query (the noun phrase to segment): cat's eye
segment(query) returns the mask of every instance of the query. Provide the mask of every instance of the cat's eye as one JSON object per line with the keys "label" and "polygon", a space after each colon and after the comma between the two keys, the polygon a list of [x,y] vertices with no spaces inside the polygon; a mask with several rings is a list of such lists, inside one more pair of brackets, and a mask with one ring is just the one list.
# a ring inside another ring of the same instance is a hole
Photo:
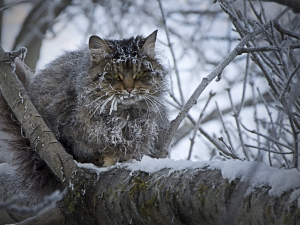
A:
{"label": "cat's eye", "polygon": [[112,73],[107,73],[109,74],[111,78],[116,79],[120,79],[120,74],[117,72],[110,72]]}
{"label": "cat's eye", "polygon": [[114,72],[112,76],[114,79],[118,79],[119,77],[119,73],[115,72],[115,74]]}
{"label": "cat's eye", "polygon": [[134,77],[135,79],[139,79],[140,77],[144,75],[144,71],[142,70],[138,72],[137,72]]}

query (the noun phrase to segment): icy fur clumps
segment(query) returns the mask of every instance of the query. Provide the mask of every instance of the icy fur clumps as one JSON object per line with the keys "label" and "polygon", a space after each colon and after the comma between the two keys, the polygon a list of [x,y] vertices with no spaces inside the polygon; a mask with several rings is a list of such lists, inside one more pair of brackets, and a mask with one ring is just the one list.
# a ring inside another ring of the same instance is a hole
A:
{"label": "icy fur clumps", "polygon": [[104,40],[96,36],[92,36],[89,43],[89,47],[73,52],[67,52],[51,63],[34,78],[28,89],[31,98],[48,125],[69,153],[73,154],[75,159],[81,162],[91,162],[101,166],[105,157],[110,157],[117,161],[132,159],[139,159],[145,154],[154,157],[161,157],[167,155],[162,149],[163,141],[169,125],[167,110],[165,106],[165,95],[168,89],[168,83],[166,77],[167,73],[156,56],[154,48],[156,37],[156,32],[145,38],[139,36],[121,40]]}

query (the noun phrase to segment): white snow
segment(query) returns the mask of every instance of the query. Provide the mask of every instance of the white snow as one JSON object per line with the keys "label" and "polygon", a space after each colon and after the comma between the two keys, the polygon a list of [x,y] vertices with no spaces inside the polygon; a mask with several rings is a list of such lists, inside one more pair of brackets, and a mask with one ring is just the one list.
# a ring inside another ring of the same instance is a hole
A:
{"label": "white snow", "polygon": [[152,174],[165,168],[170,169],[170,173],[177,171],[181,171],[186,169],[221,170],[222,177],[230,182],[236,179],[240,179],[244,182],[248,182],[250,186],[246,193],[246,195],[256,188],[265,187],[270,187],[269,194],[271,196],[279,196],[288,191],[294,190],[290,196],[290,201],[294,201],[298,198],[300,204],[300,172],[295,169],[288,170],[271,167],[263,163],[250,161],[229,160],[227,161],[208,161],[196,162],[185,160],[180,160],[176,161],[168,158],[162,159],[154,159],[145,155],[140,161],[133,161],[129,163],[118,163],[111,167],[99,168],[91,164],[85,164],[77,163],[78,166],[90,169],[96,170],[98,175],[115,167],[129,170],[133,172],[136,171],[143,171]]}

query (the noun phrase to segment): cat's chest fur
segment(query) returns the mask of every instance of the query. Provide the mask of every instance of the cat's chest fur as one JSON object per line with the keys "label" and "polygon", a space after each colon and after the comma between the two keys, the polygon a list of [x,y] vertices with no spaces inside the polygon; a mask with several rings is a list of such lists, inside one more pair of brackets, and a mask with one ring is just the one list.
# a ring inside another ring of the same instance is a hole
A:
{"label": "cat's chest fur", "polygon": [[[100,152],[104,158],[107,156],[114,158],[115,161],[119,161],[131,159],[139,159],[144,155],[156,156],[157,151],[159,147],[158,140],[159,133],[165,128],[158,125],[159,122],[162,126],[166,125],[164,121],[157,121],[157,117],[152,112],[148,112],[147,110],[134,107],[117,111],[110,112],[109,106],[108,111],[96,116],[94,114],[93,118],[87,119],[86,112],[77,111],[76,118],[77,123],[76,128],[71,131],[74,140],[82,140],[79,142],[74,142],[73,147],[74,151],[77,151],[77,154],[88,154]],[[81,130],[83,132],[78,134],[77,130]]]}

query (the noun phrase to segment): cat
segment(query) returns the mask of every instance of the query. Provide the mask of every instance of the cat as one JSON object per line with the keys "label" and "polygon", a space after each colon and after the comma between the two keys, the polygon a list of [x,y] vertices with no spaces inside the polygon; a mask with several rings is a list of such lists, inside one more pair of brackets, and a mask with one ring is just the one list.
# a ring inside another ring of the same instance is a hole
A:
{"label": "cat", "polygon": [[[66,150],[77,161],[83,163],[92,163],[98,166],[109,166],[119,162],[135,159],[139,161],[144,154],[153,157],[166,157],[167,151],[162,148],[169,126],[168,111],[166,107],[166,95],[168,91],[167,71],[162,64],[155,50],[157,31],[155,31],[147,37],[138,36],[120,40],[101,39],[97,36],[90,36],[88,45],[78,50],[65,52],[43,69],[39,71],[32,77],[22,78],[26,90],[33,103],[49,127]],[[19,184],[28,193],[37,192],[41,189],[45,188],[48,194],[60,185],[58,181],[47,166],[39,157],[32,147],[27,144],[27,147],[15,147],[15,156],[14,163],[17,167]],[[17,75],[22,77],[22,72],[18,72],[18,65],[16,71]]]}
{"label": "cat", "polygon": [[161,148],[164,135],[168,127],[168,119],[164,96],[167,92],[166,71],[155,56],[155,45],[157,30],[146,38],[139,36],[121,40],[104,40],[96,36],[91,36],[89,40],[89,49],[80,50],[66,53],[51,63],[44,69],[39,72],[30,83],[28,89],[29,96],[49,127],[67,150],[77,160],[81,162],[91,162],[100,166],[107,166],[123,160],[134,159],[139,159],[145,154],[154,157],[164,156]]}

